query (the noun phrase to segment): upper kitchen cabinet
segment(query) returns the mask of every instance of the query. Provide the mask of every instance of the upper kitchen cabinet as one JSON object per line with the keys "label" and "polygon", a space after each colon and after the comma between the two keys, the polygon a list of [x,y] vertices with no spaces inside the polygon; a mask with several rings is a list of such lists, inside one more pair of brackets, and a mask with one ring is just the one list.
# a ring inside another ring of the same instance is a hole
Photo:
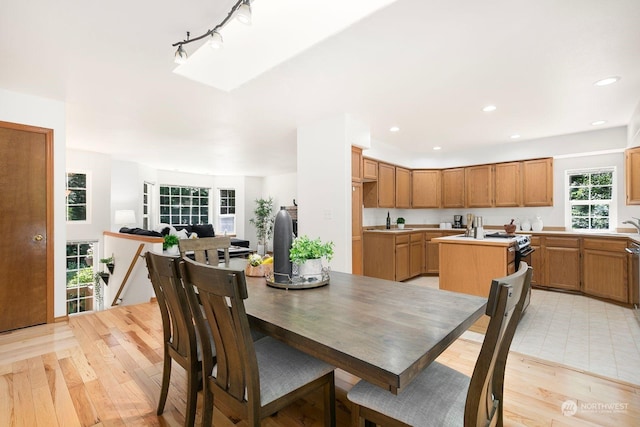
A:
{"label": "upper kitchen cabinet", "polygon": [[412,173],[412,208],[439,208],[441,205],[442,186],[441,181],[441,170],[414,170]]}
{"label": "upper kitchen cabinet", "polygon": [[446,169],[442,170],[442,208],[465,208],[465,168],[454,168],[452,169]]}
{"label": "upper kitchen cabinet", "polygon": [[523,206],[553,206],[553,158],[543,158],[545,159],[528,160],[522,162],[523,186]]}
{"label": "upper kitchen cabinet", "polygon": [[378,163],[378,207],[385,208],[395,208],[395,166],[383,163]]}
{"label": "upper kitchen cabinet", "polygon": [[362,174],[362,151],[359,147],[355,147],[351,146],[351,161],[352,181],[361,181],[363,177]]}
{"label": "upper kitchen cabinet", "polygon": [[375,160],[367,158],[363,158],[362,168],[363,174],[362,178],[365,180],[378,180],[378,162]]}
{"label": "upper kitchen cabinet", "polygon": [[521,162],[497,163],[494,169],[494,205],[497,207],[514,207],[521,206],[522,202]]}
{"label": "upper kitchen cabinet", "polygon": [[396,166],[395,171],[395,208],[411,208],[411,176],[412,174],[410,170]]}
{"label": "upper kitchen cabinet", "polygon": [[625,158],[626,162],[625,166],[626,184],[626,205],[636,205],[640,204],[640,146],[625,150]]}
{"label": "upper kitchen cabinet", "polygon": [[493,164],[468,167],[464,168],[465,172],[465,177],[466,207],[493,207],[494,183],[493,173],[494,169]]}

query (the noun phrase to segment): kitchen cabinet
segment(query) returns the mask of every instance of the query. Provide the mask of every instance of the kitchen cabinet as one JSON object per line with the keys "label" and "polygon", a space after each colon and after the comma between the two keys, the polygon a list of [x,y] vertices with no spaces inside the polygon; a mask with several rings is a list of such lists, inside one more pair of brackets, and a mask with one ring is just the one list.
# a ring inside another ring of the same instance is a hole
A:
{"label": "kitchen cabinet", "polygon": [[362,235],[362,217],[363,195],[362,190],[364,185],[360,182],[354,181],[352,183],[352,274],[362,275],[363,269],[363,258]]}
{"label": "kitchen cabinet", "polygon": [[378,162],[375,160],[367,158],[363,158],[362,168],[363,172],[362,178],[365,180],[378,180]]}
{"label": "kitchen cabinet", "polygon": [[521,206],[522,202],[521,162],[511,162],[507,163],[499,163],[495,165],[494,172],[494,207],[514,207]]}
{"label": "kitchen cabinet", "polygon": [[395,208],[395,166],[383,163],[378,163],[378,207],[383,208]]}
{"label": "kitchen cabinet", "polygon": [[580,291],[581,272],[580,255],[580,238],[574,237],[544,237],[545,244],[543,248],[545,285],[553,288],[576,291]]}
{"label": "kitchen cabinet", "polygon": [[395,208],[411,208],[411,170],[399,167],[395,167]]}
{"label": "kitchen cabinet", "polygon": [[410,263],[411,259],[410,250],[410,235],[402,235],[400,236],[396,236],[395,241],[395,273],[394,280],[399,281],[405,280],[411,277],[410,270]]}
{"label": "kitchen cabinet", "polygon": [[412,173],[412,208],[439,208],[441,205],[442,186],[441,181],[441,170],[414,170]]}
{"label": "kitchen cabinet", "polygon": [[425,259],[424,254],[424,232],[419,232],[415,233],[410,233],[410,254],[409,271],[410,277],[416,277],[422,274],[424,267],[424,263]]}
{"label": "kitchen cabinet", "polygon": [[625,150],[625,172],[626,182],[625,186],[626,194],[626,205],[640,205],[640,146]]}
{"label": "kitchen cabinet", "polygon": [[530,257],[530,261],[532,269],[532,276],[531,285],[542,285],[545,283],[544,274],[544,266],[543,253],[541,243],[541,238],[538,236],[531,236],[531,246],[534,250]]}
{"label": "kitchen cabinet", "polygon": [[522,162],[523,188],[523,206],[553,206],[553,158],[545,158],[543,159],[527,160]]}
{"label": "kitchen cabinet", "polygon": [[464,180],[465,186],[466,207],[492,207],[494,196],[494,165],[488,164],[468,167],[464,168],[465,174]]}
{"label": "kitchen cabinet", "polygon": [[465,168],[453,168],[451,169],[446,169],[442,170],[442,208],[465,208]]}
{"label": "kitchen cabinet", "polygon": [[415,277],[422,273],[424,261],[423,250],[424,232],[420,231],[410,232],[365,231],[363,234],[364,276],[375,277],[390,280],[400,281]]}
{"label": "kitchen cabinet", "polygon": [[358,147],[353,147],[352,145],[351,152],[351,165],[352,181],[361,181],[363,177],[362,174],[362,150]]}
{"label": "kitchen cabinet", "polygon": [[623,240],[584,238],[583,244],[584,248],[583,290],[585,294],[617,301],[624,303],[629,303],[628,274],[628,257],[625,249],[628,244]]}
{"label": "kitchen cabinet", "polygon": [[439,274],[439,243],[433,241],[433,239],[438,238],[444,236],[444,232],[436,232],[427,231],[425,234],[425,267],[424,272],[428,274]]}

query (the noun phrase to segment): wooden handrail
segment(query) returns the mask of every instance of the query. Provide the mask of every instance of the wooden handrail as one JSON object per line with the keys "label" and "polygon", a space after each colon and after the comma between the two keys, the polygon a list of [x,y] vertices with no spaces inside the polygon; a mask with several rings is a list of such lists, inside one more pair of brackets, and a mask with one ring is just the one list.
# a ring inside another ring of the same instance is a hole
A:
{"label": "wooden handrail", "polygon": [[128,269],[126,274],[112,303],[112,306],[118,305],[118,299],[124,288],[124,287],[128,280],[132,271],[144,248],[145,244],[141,243],[138,248],[138,249],[131,262]]}

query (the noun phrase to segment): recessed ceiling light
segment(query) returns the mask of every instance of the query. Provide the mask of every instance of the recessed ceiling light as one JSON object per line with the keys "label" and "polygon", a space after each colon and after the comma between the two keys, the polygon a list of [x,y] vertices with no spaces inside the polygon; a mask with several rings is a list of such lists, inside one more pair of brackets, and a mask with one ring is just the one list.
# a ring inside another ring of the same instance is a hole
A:
{"label": "recessed ceiling light", "polygon": [[496,110],[497,109],[496,106],[492,105],[486,105],[482,110],[482,111],[487,112],[492,112]]}
{"label": "recessed ceiling light", "polygon": [[389,130],[391,132],[397,132],[401,129],[400,128],[396,126],[392,126]]}
{"label": "recessed ceiling light", "polygon": [[517,139],[521,137],[522,136],[518,134],[514,134],[509,137],[512,139]]}
{"label": "recessed ceiling light", "polygon": [[440,146],[436,146],[432,148],[434,149],[433,150],[437,151],[442,149],[441,148]]}
{"label": "recessed ceiling light", "polygon": [[595,121],[591,123],[591,125],[596,126],[602,125],[606,123],[606,121],[604,120],[597,120],[599,121]]}
{"label": "recessed ceiling light", "polygon": [[598,81],[594,83],[594,85],[599,86],[606,86],[615,83],[621,79],[621,78],[617,76],[613,76],[611,77],[605,78]]}

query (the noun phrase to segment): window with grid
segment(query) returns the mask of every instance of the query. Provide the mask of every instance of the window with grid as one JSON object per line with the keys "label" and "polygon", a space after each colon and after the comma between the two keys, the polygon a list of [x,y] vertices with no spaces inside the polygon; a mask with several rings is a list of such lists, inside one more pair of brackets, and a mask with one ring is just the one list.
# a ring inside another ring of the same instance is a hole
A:
{"label": "window with grid", "polygon": [[92,265],[93,255],[93,244],[96,242],[88,241],[81,242],[68,242],[66,246],[66,291],[67,313],[72,314],[86,311],[90,311],[94,309],[94,273]]}
{"label": "window with grid", "polygon": [[67,172],[66,177],[66,221],[88,221],[88,175],[85,173],[81,173]]}
{"label": "window with grid", "polygon": [[147,182],[143,182],[143,205],[142,224],[142,228],[147,230],[151,229],[153,225],[151,222],[152,215],[151,214],[152,204],[153,190],[154,184]]}
{"label": "window with grid", "polygon": [[173,225],[206,224],[210,223],[209,216],[209,194],[210,190],[207,188],[160,185],[160,198],[159,202],[160,214],[159,218],[161,223]]}
{"label": "window with grid", "polygon": [[614,168],[596,169],[577,171],[567,171],[568,177],[569,204],[571,228],[575,230],[607,230],[612,228],[615,222],[612,218],[614,214],[615,205],[613,200],[615,196],[614,179]]}
{"label": "window with grid", "polygon": [[220,206],[219,210],[218,227],[217,227],[220,233],[235,234],[236,204],[235,189],[220,189],[219,192]]}

